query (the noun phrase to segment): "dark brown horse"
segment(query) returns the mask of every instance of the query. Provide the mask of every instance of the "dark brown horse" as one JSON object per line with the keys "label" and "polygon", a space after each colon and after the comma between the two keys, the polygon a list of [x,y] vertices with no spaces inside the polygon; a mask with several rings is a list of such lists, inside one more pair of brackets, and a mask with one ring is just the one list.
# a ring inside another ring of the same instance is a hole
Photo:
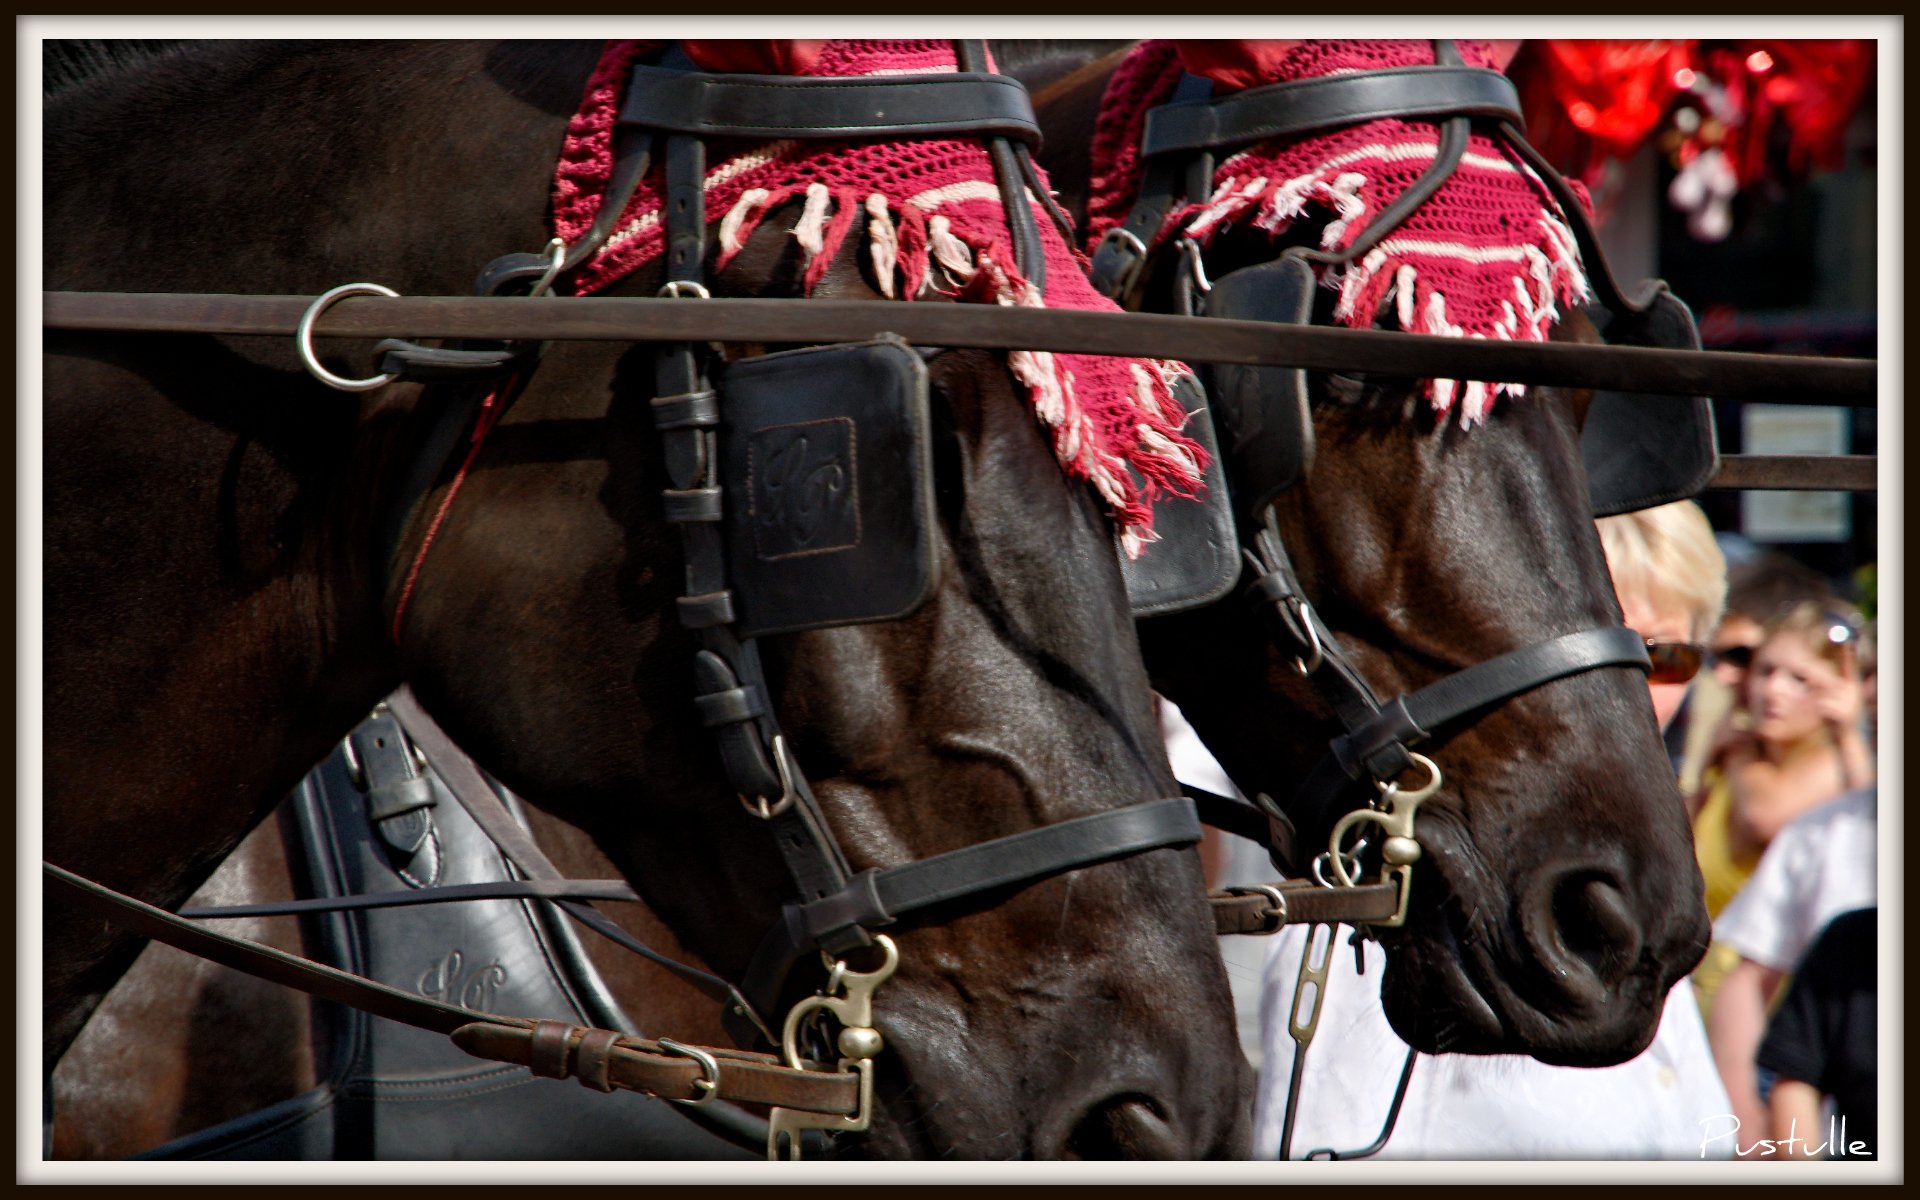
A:
{"label": "dark brown horse", "polygon": [[[1641,673],[1616,668],[1585,671],[1527,690],[1441,731],[1424,750],[1439,766],[1446,785],[1419,810],[1425,853],[1414,868],[1412,909],[1405,928],[1384,934],[1390,955],[1383,993],[1391,1024],[1410,1045],[1427,1052],[1528,1053],[1551,1063],[1604,1066],[1635,1056],[1653,1037],[1667,992],[1703,953],[1707,933],[1700,876]],[[1410,383],[1354,374],[1309,376],[1316,456],[1304,477],[1270,506],[1308,601],[1383,698],[1410,691],[1470,666],[1565,634],[1622,624],[1592,517],[1579,443],[1588,394],[1547,388],[1497,406],[1481,428],[1442,427]],[[1177,703],[1241,790],[1286,800],[1343,729],[1327,700],[1249,606],[1232,603],[1142,622],[1140,635],[1154,686]],[[1083,215],[1089,187],[1089,145],[1116,54],[1074,67],[1057,59],[1026,67],[1047,139],[1043,161],[1066,207]],[[1211,279],[1277,257],[1285,245],[1251,229],[1222,233],[1205,255]],[[1558,340],[1598,341],[1591,324],[1576,312],[1554,331]]]}
{"label": "dark brown horse", "polygon": [[[590,835],[690,953],[734,978],[791,889],[764,826],[731,795],[687,694],[693,639],[673,620],[680,552],[658,510],[660,438],[647,414],[649,348],[554,344],[475,464],[418,581],[398,645],[389,634],[401,571],[381,548],[397,516],[400,546],[417,547],[446,478],[400,514],[403,477],[446,397],[408,383],[349,398],[313,382],[285,343],[200,335],[48,334],[45,346],[45,858],[158,905],[177,908],[298,778],[400,681],[498,778]],[[597,44],[307,44],[205,47],[93,78],[46,103],[46,285],[49,289],[307,294],[366,278],[411,294],[460,294],[498,253],[542,245],[553,162]],[[778,718],[852,868],[886,866],[1171,793],[1103,514],[1055,465],[1000,358],[953,352],[933,364],[938,582],[929,602],[904,620],[769,638],[768,671]],[[1193,852],[1154,851],[1073,872],[903,924],[900,969],[877,1004],[887,1048],[872,1132],[849,1149],[879,1156],[1216,1156],[1245,1151],[1248,1085]],[[45,1067],[52,1069],[140,943],[60,903],[45,912]],[[797,275],[788,217],[766,224],[718,284],[733,295],[790,295]],[[818,291],[873,297],[849,251]]]}

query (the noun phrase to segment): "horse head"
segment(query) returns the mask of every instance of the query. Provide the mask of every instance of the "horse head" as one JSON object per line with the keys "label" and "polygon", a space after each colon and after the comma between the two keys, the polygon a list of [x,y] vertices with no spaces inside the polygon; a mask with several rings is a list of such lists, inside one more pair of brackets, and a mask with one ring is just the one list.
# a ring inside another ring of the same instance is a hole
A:
{"label": "horse head", "polygon": [[[1396,1033],[1426,1052],[1529,1053],[1549,1063],[1596,1065],[1625,1061],[1651,1041],[1669,987],[1700,958],[1706,931],[1698,869],[1643,677],[1624,653],[1562,673],[1540,673],[1529,649],[1627,639],[1593,522],[1579,442],[1588,396],[1555,388],[1435,405],[1420,384],[1356,372],[1308,376],[1306,414],[1312,447],[1291,487],[1241,476],[1231,480],[1262,612],[1238,602],[1142,622],[1141,636],[1154,686],[1176,701],[1241,790],[1285,811],[1298,828],[1297,868],[1322,854],[1341,812],[1327,797],[1368,774],[1354,759],[1418,742],[1420,759],[1384,758],[1377,791],[1404,794],[1439,784],[1419,805],[1417,847],[1370,841],[1412,872],[1405,925],[1377,930],[1390,952],[1382,996]],[[1307,219],[1276,237],[1262,212],[1214,230],[1208,246],[1151,256],[1139,278],[1152,307],[1320,243],[1321,226]],[[1066,200],[1083,201],[1092,169],[1072,152],[1088,146],[1112,61],[1067,76],[1035,102],[1051,144],[1068,150],[1048,165]],[[1355,698],[1369,688],[1381,707],[1510,654],[1512,680],[1476,678],[1477,699],[1437,727],[1409,733]],[[1288,428],[1290,371],[1255,372],[1270,428]],[[1329,320],[1337,296],[1308,277],[1294,320]],[[1597,341],[1592,325],[1575,312],[1553,329],[1555,340]],[[1292,618],[1270,619],[1277,599],[1291,604]],[[1210,201],[1240,199],[1223,186]]]}

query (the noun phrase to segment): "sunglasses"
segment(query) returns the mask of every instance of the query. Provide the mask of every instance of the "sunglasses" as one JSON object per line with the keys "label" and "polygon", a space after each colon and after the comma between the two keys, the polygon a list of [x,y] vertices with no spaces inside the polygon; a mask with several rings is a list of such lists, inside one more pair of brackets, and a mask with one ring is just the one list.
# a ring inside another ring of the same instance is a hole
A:
{"label": "sunglasses", "polygon": [[1737,645],[1711,651],[1710,656],[1713,663],[1722,664],[1741,670],[1745,670],[1751,667],[1756,647],[1747,645]]}
{"label": "sunglasses", "polygon": [[1659,641],[1645,638],[1645,645],[1650,662],[1649,682],[1659,684],[1674,684],[1685,683],[1693,679],[1707,658],[1707,648],[1701,644],[1690,642]]}

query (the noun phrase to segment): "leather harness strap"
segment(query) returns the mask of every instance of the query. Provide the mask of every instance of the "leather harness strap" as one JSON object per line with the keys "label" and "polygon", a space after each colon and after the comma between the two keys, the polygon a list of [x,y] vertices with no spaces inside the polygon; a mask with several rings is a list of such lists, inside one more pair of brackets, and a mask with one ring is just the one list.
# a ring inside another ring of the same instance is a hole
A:
{"label": "leather harness strap", "polygon": [[[1190,164],[1167,155],[1145,158],[1140,192],[1122,223],[1108,232],[1096,248],[1089,266],[1089,277],[1095,288],[1130,309],[1144,283],[1143,270],[1159,232],[1178,201],[1194,191],[1211,192],[1212,155],[1202,150]],[[1202,75],[1183,75],[1172,98],[1175,105],[1203,104],[1211,94],[1213,81]]]}
{"label": "leather harness strap", "polygon": [[[479,1021],[450,1032],[455,1045],[478,1057],[526,1065],[536,1073],[558,1078],[572,1077],[597,1090],[600,1082],[668,1099],[697,1104],[709,1095],[744,1103],[776,1106],[823,1114],[852,1115],[859,1108],[859,1077],[853,1074],[789,1068],[771,1055],[711,1047],[693,1047],[712,1059],[716,1069],[710,1073],[697,1058],[650,1048],[659,1044],[636,1038],[598,1039],[593,1035],[609,1033],[552,1022],[529,1022],[525,1026]],[[701,1083],[714,1083],[710,1093]]]}
{"label": "leather harness strap", "polygon": [[[537,1022],[476,1012],[407,993],[256,943],[212,933],[168,912],[119,894],[45,862],[44,873],[48,888],[142,935],[252,975],[405,1024],[450,1036],[471,1054],[511,1062],[529,1063]],[[774,1104],[827,1113],[852,1113],[858,1101],[852,1076],[787,1068],[768,1056],[704,1048],[719,1064],[713,1090],[716,1097],[745,1103]],[[612,1054],[608,1077],[619,1086],[670,1099],[698,1100],[707,1093],[696,1085],[706,1074],[700,1062],[647,1039],[622,1037]]]}
{"label": "leather harness strap", "polygon": [[[1302,326],[1177,315],[848,300],[711,299],[696,305],[650,297],[361,297],[346,299],[324,312],[314,326],[321,337],[454,337],[484,339],[684,340],[824,344],[896,335],[917,346],[1043,350],[1325,370],[1363,370],[1371,377],[1484,379],[1674,395],[1871,408],[1877,395],[1877,361],[1863,359],[1448,338],[1392,331]],[[291,336],[313,297],[190,293],[44,292],[41,323],[45,329]]]}
{"label": "leather harness strap", "polygon": [[409,906],[445,902],[491,899],[604,900],[632,901],[640,899],[624,880],[546,880],[542,879],[475,883],[255,904],[183,909],[177,915],[191,919],[203,919],[275,916]]}
{"label": "leather harness strap", "polygon": [[886,137],[1011,137],[1033,147],[1040,143],[1040,131],[1024,86],[1010,77],[973,71],[894,77],[811,77],[705,73],[635,65],[620,120],[668,132],[703,137],[748,137],[838,140]]}
{"label": "leather harness strap", "polygon": [[1078,868],[1160,848],[1191,845],[1203,836],[1192,799],[1181,796],[1141,803],[1050,824],[890,868],[862,871],[831,895],[788,905],[766,934],[751,961],[740,988],[756,1004],[771,1008],[792,968],[812,947],[834,947],[853,930],[890,926],[903,916],[944,902],[1032,882]]}
{"label": "leather harness strap", "polygon": [[1391,882],[1345,887],[1326,887],[1304,880],[1288,880],[1276,884],[1230,890],[1208,896],[1218,934],[1269,935],[1286,926],[1341,923],[1357,925],[1382,922],[1394,916],[1399,904],[1399,887]]}
{"label": "leather harness strap", "polygon": [[1300,136],[1378,119],[1429,119],[1460,116],[1518,121],[1520,108],[1516,88],[1502,73],[1478,67],[1413,66],[1297,80],[1239,91],[1214,99],[1171,102],[1148,112],[1140,152],[1149,159],[1177,152],[1221,149],[1256,141]]}

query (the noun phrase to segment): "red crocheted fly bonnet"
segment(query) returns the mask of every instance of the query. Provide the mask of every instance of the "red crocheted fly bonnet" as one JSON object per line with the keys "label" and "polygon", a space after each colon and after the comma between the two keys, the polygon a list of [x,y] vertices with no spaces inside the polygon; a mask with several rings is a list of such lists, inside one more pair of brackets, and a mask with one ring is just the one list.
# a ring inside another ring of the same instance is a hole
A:
{"label": "red crocheted fly bonnet", "polygon": [[[1361,260],[1342,270],[1320,267],[1323,285],[1338,290],[1334,319],[1353,328],[1371,327],[1386,300],[1401,329],[1428,334],[1544,342],[1562,310],[1590,295],[1573,236],[1548,193],[1528,167],[1487,137],[1475,133],[1456,172],[1438,192]],[[1244,224],[1277,236],[1299,221],[1324,220],[1319,243],[1326,250],[1342,250],[1419,177],[1435,156],[1439,131],[1433,124],[1378,120],[1291,142],[1277,141],[1246,146],[1216,164],[1212,195],[1172,214],[1156,241],[1184,235],[1204,246],[1228,224]],[[1125,217],[1141,182],[1140,140],[1148,110],[1169,100],[1183,72],[1172,42],[1154,41],[1135,47],[1109,82],[1095,136],[1088,234],[1092,244]],[[1306,40],[1259,66],[1268,84],[1360,70],[1433,63],[1431,43],[1423,41]],[[1436,379],[1422,385],[1442,418],[1458,406],[1464,428],[1484,419],[1498,394],[1524,395],[1524,385]],[[1492,42],[1462,41],[1458,45],[1467,66],[1492,66],[1497,60]]]}
{"label": "red crocheted fly bonnet", "polygon": [[[711,146],[704,191],[709,218],[719,222],[715,272],[724,271],[762,221],[787,202],[803,202],[792,234],[805,263],[803,286],[812,290],[849,236],[863,236],[871,277],[884,297],[911,300],[939,295],[958,300],[1020,306],[1115,310],[1087,281],[1081,262],[1030,193],[1047,265],[1044,295],[1016,270],[1009,227],[986,143],[978,138],[904,142],[747,141],[735,138]],[[1169,385],[1187,367],[1169,361],[1014,350],[1007,358],[1068,475],[1092,482],[1112,513],[1130,556],[1152,540],[1152,500],[1165,492],[1189,496],[1198,492],[1205,451],[1180,432],[1186,416]],[[572,123],[557,173],[554,197],[555,233],[570,242],[584,235],[597,216],[611,172],[613,126],[631,67],[658,49],[658,42],[609,42]],[[951,73],[958,68],[950,41],[830,41],[786,61],[805,77]],[[605,247],[565,282],[578,295],[605,288],[663,253],[662,184],[656,167],[640,185]]]}

